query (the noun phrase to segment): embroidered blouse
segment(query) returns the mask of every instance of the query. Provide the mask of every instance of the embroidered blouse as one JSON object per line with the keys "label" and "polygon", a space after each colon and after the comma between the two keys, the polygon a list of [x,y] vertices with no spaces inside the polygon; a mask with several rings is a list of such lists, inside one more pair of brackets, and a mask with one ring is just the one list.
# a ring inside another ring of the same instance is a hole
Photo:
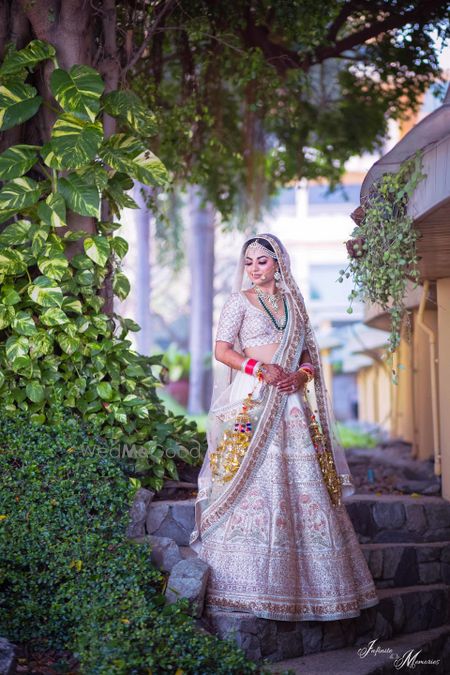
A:
{"label": "embroidered blouse", "polygon": [[217,329],[216,340],[233,343],[238,336],[242,349],[276,343],[281,343],[283,331],[277,330],[268,314],[263,310],[253,305],[243,292],[234,292],[227,298],[220,315]]}

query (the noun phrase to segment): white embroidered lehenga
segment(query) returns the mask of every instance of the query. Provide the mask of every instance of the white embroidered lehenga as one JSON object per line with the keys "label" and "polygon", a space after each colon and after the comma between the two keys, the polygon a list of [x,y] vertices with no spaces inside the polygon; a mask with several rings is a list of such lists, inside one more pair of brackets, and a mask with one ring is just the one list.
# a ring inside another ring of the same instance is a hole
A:
{"label": "white embroidered lehenga", "polygon": [[277,256],[288,310],[288,321],[284,331],[277,330],[267,314],[253,305],[242,290],[245,286],[243,262],[247,241],[242,248],[233,291],[222,309],[216,339],[231,342],[236,350],[247,356],[254,356],[254,350],[269,345],[276,345],[271,362],[280,364],[287,372],[297,371],[302,351],[307,348],[315,370],[314,387],[308,387],[308,399],[300,392],[287,394],[265,383],[257,383],[254,395],[255,406],[250,412],[254,434],[234,478],[223,485],[215,479],[211,471],[210,456],[216,451],[225,430],[231,429],[245,397],[256,386],[253,376],[221,365],[215,377],[215,388],[208,418],[208,449],[198,479],[199,490],[195,505],[195,528],[190,537],[190,546],[211,566],[205,602],[207,607],[250,612],[259,617],[280,620],[332,620],[358,616],[361,610],[379,603],[371,575],[346,509],[340,500],[334,500],[320,466],[309,428],[311,404],[323,434],[322,448],[329,447],[341,496],[352,494],[354,489],[344,452],[333,434],[330,409],[327,399],[318,347],[301,294],[290,272],[289,256],[280,241],[272,235],[257,235],[271,244]]}

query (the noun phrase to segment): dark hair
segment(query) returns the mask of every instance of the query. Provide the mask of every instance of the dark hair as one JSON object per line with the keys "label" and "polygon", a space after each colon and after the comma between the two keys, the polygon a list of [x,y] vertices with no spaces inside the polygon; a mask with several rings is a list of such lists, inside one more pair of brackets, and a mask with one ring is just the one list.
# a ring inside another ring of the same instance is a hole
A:
{"label": "dark hair", "polygon": [[[256,237],[249,239],[246,243],[245,250],[246,250],[248,246],[254,242],[258,242],[259,243],[263,242],[264,247],[266,248],[275,254],[276,253],[272,245],[263,237]],[[277,258],[274,259],[277,260]]]}

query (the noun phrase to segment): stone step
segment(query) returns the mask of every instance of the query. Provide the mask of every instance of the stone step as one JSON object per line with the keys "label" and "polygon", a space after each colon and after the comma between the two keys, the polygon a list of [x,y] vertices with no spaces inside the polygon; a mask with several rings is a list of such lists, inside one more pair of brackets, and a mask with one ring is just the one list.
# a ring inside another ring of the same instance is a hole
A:
{"label": "stone step", "polygon": [[429,584],[431,585],[378,589],[379,605],[363,610],[357,618],[332,621],[306,621],[294,622],[278,621],[259,618],[250,613],[225,611],[206,608],[200,622],[203,627],[222,638],[234,639],[250,658],[256,661],[266,658],[272,663],[303,655],[352,646],[367,645],[372,639],[387,640],[399,634],[408,634],[437,627],[449,622],[450,614],[450,586],[443,584]]}
{"label": "stone step", "polygon": [[441,542],[411,543],[379,543],[361,544],[361,548],[364,554],[377,588],[408,586],[417,584],[450,583],[450,540]]}
{"label": "stone step", "polygon": [[[450,671],[450,623],[439,627],[396,637],[395,639],[384,641],[378,640],[373,644],[330,651],[289,659],[265,667],[275,675],[280,675],[288,670],[295,675],[389,675],[395,672],[408,672],[412,669],[416,675],[448,675]],[[398,669],[393,665],[398,655],[398,665]],[[420,661],[430,661],[421,665]]]}
{"label": "stone step", "polygon": [[[438,497],[421,496],[419,497],[391,495],[353,495],[345,500],[345,504],[360,542],[365,543],[437,542],[450,540],[450,502]],[[173,538],[178,545],[185,546],[189,545],[189,536],[194,528],[194,499],[176,501],[166,500],[154,500],[150,503],[146,519],[146,534]]]}
{"label": "stone step", "polygon": [[423,496],[414,497],[410,495],[382,495],[378,496],[368,495],[353,495],[345,500],[346,507],[356,532],[361,543],[428,542],[450,540],[450,502],[439,497]]}

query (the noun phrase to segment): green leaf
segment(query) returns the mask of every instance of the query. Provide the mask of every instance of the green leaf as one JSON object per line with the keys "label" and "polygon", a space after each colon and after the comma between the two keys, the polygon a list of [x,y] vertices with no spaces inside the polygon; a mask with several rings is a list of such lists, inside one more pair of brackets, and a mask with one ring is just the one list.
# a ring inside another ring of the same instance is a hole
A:
{"label": "green leaf", "polygon": [[149,110],[146,107],[135,93],[130,91],[112,91],[104,97],[104,108],[107,113],[124,121],[135,131],[140,134],[147,137],[156,134],[158,130],[156,120],[156,116]]}
{"label": "green leaf", "polygon": [[62,328],[62,330],[68,335],[73,338],[77,338],[79,332],[77,326],[72,322],[65,324]]}
{"label": "green leaf", "polygon": [[55,326],[62,325],[70,321],[68,316],[59,308],[53,307],[44,311],[40,316],[41,323],[48,326]]}
{"label": "green leaf", "polygon": [[9,50],[0,69],[0,76],[10,75],[19,71],[25,68],[31,68],[41,61],[46,60],[55,56],[55,48],[49,43],[39,40],[32,40],[22,49],[17,51],[13,48]]}
{"label": "green leaf", "polygon": [[38,227],[40,228],[35,230],[32,236],[32,247],[31,245],[33,255],[37,257],[45,246],[47,238],[48,238],[48,234],[47,230],[43,227]]}
{"label": "green leaf", "polygon": [[57,170],[63,170],[60,157],[55,153],[53,146],[51,142],[46,142],[42,147],[40,153],[43,160],[46,165],[51,168]]}
{"label": "green leaf", "polygon": [[41,403],[45,398],[45,390],[43,386],[36,381],[30,381],[26,386],[26,393],[28,398],[35,403]]}
{"label": "green leaf", "polygon": [[114,293],[118,296],[120,300],[124,300],[128,295],[130,291],[130,283],[128,279],[124,274],[120,272],[116,272],[114,276],[113,283],[113,289]]}
{"label": "green leaf", "polygon": [[33,205],[37,202],[40,196],[41,188],[37,182],[27,177],[21,177],[12,180],[5,184],[3,188],[0,192],[0,211],[12,210],[15,212]]}
{"label": "green leaf", "polygon": [[10,325],[11,321],[13,320],[15,315],[15,309],[11,306],[0,306],[0,329],[3,329]]}
{"label": "green leaf", "polygon": [[0,249],[0,273],[5,274],[19,274],[27,269],[27,265],[24,258],[23,254],[18,250],[3,248],[5,249]]}
{"label": "green leaf", "polygon": [[37,150],[40,146],[26,145],[22,144],[9,147],[0,156],[0,180],[5,181],[13,179],[21,176],[31,169],[37,160]]}
{"label": "green leaf", "polygon": [[98,227],[100,232],[106,236],[111,234],[122,227],[122,223],[113,222],[109,221],[99,221],[97,224]]}
{"label": "green leaf", "polygon": [[1,245],[11,246],[12,245],[22,244],[26,242],[30,239],[30,234],[31,222],[27,220],[19,220],[6,226],[0,234],[0,241]]}
{"label": "green leaf", "polygon": [[57,340],[63,351],[69,355],[71,355],[76,352],[80,344],[80,339],[76,337],[71,337],[66,334],[62,333],[57,336]]}
{"label": "green leaf", "polygon": [[94,123],[81,120],[70,114],[63,114],[58,118],[53,127],[50,145],[57,158],[60,165],[65,168],[78,168],[83,166],[95,159],[99,147],[103,139],[103,132],[101,124],[97,122]]}
{"label": "green leaf", "polygon": [[78,230],[76,231],[66,231],[63,236],[63,239],[65,242],[70,241],[77,241],[85,237],[89,234],[87,231],[82,230]]}
{"label": "green leaf", "polygon": [[12,306],[21,301],[21,297],[19,293],[15,289],[14,287],[10,286],[3,286],[2,291],[2,304]]}
{"label": "green leaf", "polygon": [[84,254],[80,254],[74,255],[70,262],[72,266],[77,269],[83,270],[87,269],[91,270],[94,269],[94,265],[92,261]]}
{"label": "green leaf", "polygon": [[99,236],[93,236],[85,239],[83,243],[86,254],[96,264],[103,267],[106,263],[110,254],[110,246],[108,241],[105,237]]}
{"label": "green leaf", "polygon": [[70,297],[65,296],[62,305],[62,309],[67,312],[69,311],[74,312],[78,314],[81,314],[83,310],[80,300]]}
{"label": "green leaf", "polygon": [[94,279],[94,273],[90,270],[81,270],[75,274],[74,278],[77,283],[81,286],[92,286]]}
{"label": "green leaf", "polygon": [[30,336],[38,332],[34,321],[31,315],[27,312],[23,311],[19,311],[15,316],[13,320],[11,325],[14,330],[21,335]]}
{"label": "green leaf", "polygon": [[118,172],[111,177],[105,191],[105,195],[108,200],[112,201],[116,208],[114,209],[118,214],[121,208],[139,208],[138,205],[126,191],[131,189],[133,186],[133,181],[126,174]]}
{"label": "green leaf", "polygon": [[123,238],[117,235],[110,240],[111,247],[115,252],[122,260],[128,251],[129,247],[128,242]]}
{"label": "green leaf", "polygon": [[69,265],[68,259],[62,254],[57,256],[54,255],[50,258],[39,258],[37,262],[40,271],[49,278],[60,281],[64,275]]}
{"label": "green leaf", "polygon": [[70,209],[81,215],[90,216],[100,218],[100,192],[97,187],[84,181],[80,176],[75,173],[71,173],[67,177],[59,179],[59,190],[66,201]]}
{"label": "green leaf", "polygon": [[130,395],[125,396],[122,401],[123,405],[128,406],[139,406],[144,405],[148,402],[132,394],[128,394]]}
{"label": "green leaf", "polygon": [[125,173],[145,184],[162,186],[166,184],[169,180],[167,170],[161,161],[136,138],[123,134],[114,134],[103,142],[100,148],[99,153],[105,163],[118,171]]}
{"label": "green leaf", "polygon": [[118,171],[129,174],[129,165],[133,157],[138,155],[145,147],[141,141],[135,137],[122,133],[120,134],[114,134],[104,141],[100,148],[99,153],[105,163]]}
{"label": "green leaf", "polygon": [[146,185],[161,186],[165,186],[169,181],[169,176],[166,168],[162,162],[154,153],[147,149],[133,158],[132,169],[129,174]]}
{"label": "green leaf", "polygon": [[39,108],[42,101],[41,97],[36,95],[36,89],[30,85],[16,82],[0,85],[0,130],[6,130],[20,124],[34,116]]}
{"label": "green leaf", "polygon": [[108,401],[112,400],[114,394],[113,389],[110,383],[108,382],[100,382],[97,386],[97,391],[99,396],[104,400]]}
{"label": "green leaf", "polygon": [[32,413],[30,417],[31,422],[32,422],[37,425],[41,425],[45,423],[46,419],[46,415],[42,413],[40,414],[36,413]]}
{"label": "green leaf", "polygon": [[[29,356],[20,356],[11,361],[11,366],[13,370],[22,374],[23,375],[30,376],[32,371],[32,364],[31,360]],[[27,370],[29,372],[23,372]]]}
{"label": "green leaf", "polygon": [[133,332],[137,332],[141,330],[141,327],[136,322],[129,318],[125,318],[123,322],[125,327],[129,330]]}
{"label": "green leaf", "polygon": [[53,342],[51,336],[47,332],[43,330],[39,330],[37,334],[31,336],[30,343],[30,356],[33,358],[38,358],[51,352],[53,347]]}
{"label": "green leaf", "polygon": [[44,202],[40,202],[38,208],[38,217],[48,225],[55,228],[66,226],[66,205],[63,197],[57,193],[51,193]]}
{"label": "green leaf", "polygon": [[61,69],[55,69],[51,75],[50,84],[51,91],[58,102],[66,112],[70,112],[83,119],[94,121],[96,116],[100,109],[100,98],[104,88],[104,83],[98,72],[92,68],[84,65],[75,65],[68,72]]}
{"label": "green leaf", "polygon": [[19,357],[25,357],[28,353],[29,347],[29,343],[28,339],[24,336],[12,336],[7,339],[5,344],[6,354],[8,361],[12,362]]}
{"label": "green leaf", "polygon": [[75,324],[79,333],[81,334],[85,332],[89,327],[90,324],[88,319],[84,316],[80,316],[75,319]]}
{"label": "green leaf", "polygon": [[63,292],[56,282],[52,279],[45,276],[40,276],[33,280],[35,281],[28,287],[28,293],[31,299],[38,304],[44,307],[60,307],[63,301]]}
{"label": "green leaf", "polygon": [[97,188],[101,191],[105,190],[108,184],[109,174],[107,170],[98,162],[83,167],[79,169],[77,173],[82,177],[85,182],[95,184]]}

